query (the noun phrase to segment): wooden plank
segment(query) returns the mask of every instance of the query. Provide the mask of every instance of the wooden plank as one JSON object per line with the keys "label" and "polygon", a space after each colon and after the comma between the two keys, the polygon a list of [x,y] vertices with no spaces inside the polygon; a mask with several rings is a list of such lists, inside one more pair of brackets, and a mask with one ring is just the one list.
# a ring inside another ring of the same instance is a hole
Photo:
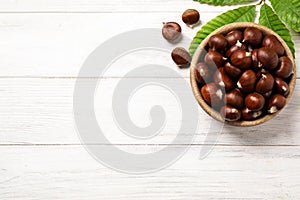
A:
{"label": "wooden plank", "polygon": [[165,13],[170,12],[182,12],[186,9],[191,8],[199,9],[203,12],[222,11],[231,8],[235,8],[239,6],[228,7],[230,6],[220,7],[215,7],[204,4],[200,4],[191,0],[183,2],[182,0],[168,0],[164,1],[154,0],[126,0],[128,1],[120,0],[105,1],[103,0],[100,1],[96,0],[76,0],[70,1],[48,0],[39,0],[17,1],[10,1],[6,0],[0,2],[0,12],[136,12],[140,13],[149,12],[161,12]]}
{"label": "wooden plank", "polygon": [[[21,78],[2,78],[0,81],[0,89],[1,93],[0,102],[0,143],[5,144],[79,144],[80,142],[75,128],[75,124],[73,118],[73,95],[75,79],[55,79]],[[130,138],[122,133],[116,125],[112,116],[111,99],[115,86],[121,80],[116,78],[103,79],[96,93],[96,114],[106,135],[113,144],[168,144],[175,138],[182,122],[180,105],[174,96],[165,89],[156,86],[141,88],[131,99],[129,105],[129,114],[133,122],[137,125],[142,127],[147,125],[151,122],[149,116],[150,108],[155,105],[160,105],[166,110],[166,125],[161,134],[154,138],[149,140],[142,140]],[[218,144],[223,145],[300,145],[299,124],[300,116],[300,112],[298,99],[300,98],[300,89],[296,87],[295,93],[287,108],[280,113],[276,118],[260,126],[244,128],[225,126],[220,137],[218,139]],[[199,108],[199,126],[196,132],[194,144],[202,144],[206,139],[208,131],[212,138],[206,143],[214,143],[214,139],[220,134],[214,132],[209,128],[213,120]],[[184,138],[193,133],[181,133],[180,137]],[[188,88],[187,90],[179,92],[187,94],[191,92]],[[85,79],[87,83],[91,81],[90,79]]]}
{"label": "wooden plank", "polygon": [[[137,175],[132,175],[119,173],[105,167],[96,161],[81,146],[34,146],[30,147],[0,146],[1,158],[0,156],[1,166],[0,198],[9,200],[30,199],[72,199],[76,200],[99,199],[123,200],[131,199],[146,200],[155,199],[235,199],[298,199],[300,195],[300,152],[300,147],[247,147],[243,146],[229,147],[216,147],[206,159],[200,161],[198,157],[201,146],[194,146],[177,162],[167,168],[153,174]],[[123,147],[125,151],[141,152],[156,151],[158,147],[140,146]]]}
{"label": "wooden plank", "polygon": [[[96,12],[89,14],[6,14],[0,15],[0,38],[6,38],[0,41],[1,48],[0,51],[0,77],[77,77],[82,64],[95,48],[112,37],[125,32],[143,28],[156,28],[160,29],[163,21],[181,21],[180,16],[176,13],[166,13],[163,15],[160,13],[141,13],[138,18],[135,13],[122,13],[117,15],[112,13],[97,14]],[[189,70],[179,70],[172,61],[170,57],[170,51],[177,46],[181,46],[188,48],[190,42],[197,32],[198,28],[191,29],[182,25],[185,39],[178,44],[171,44],[165,41],[162,37],[158,37],[168,52],[155,51],[137,51],[121,58],[112,64],[111,68],[102,76],[109,77],[121,77],[128,72],[138,66],[145,64],[160,64],[175,70],[181,75],[185,77],[189,77]],[[203,25],[215,15],[211,13],[204,13],[201,18]],[[296,48],[300,48],[300,34],[292,33]],[[297,58],[296,63],[300,63],[300,55],[298,51],[296,54]],[[148,75],[151,76],[158,76],[158,73]],[[84,76],[96,76],[92,73]]]}

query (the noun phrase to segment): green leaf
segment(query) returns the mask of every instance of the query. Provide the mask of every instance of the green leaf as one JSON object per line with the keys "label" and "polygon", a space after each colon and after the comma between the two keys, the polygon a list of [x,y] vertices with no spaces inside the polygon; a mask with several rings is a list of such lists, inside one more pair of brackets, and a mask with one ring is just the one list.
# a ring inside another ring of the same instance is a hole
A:
{"label": "green leaf", "polygon": [[256,0],[193,0],[201,3],[204,3],[212,5],[218,5],[222,6],[227,5],[232,5],[242,3],[247,3],[255,1]]}
{"label": "green leaf", "polygon": [[261,8],[260,13],[259,23],[271,29],[281,36],[282,38],[286,43],[289,47],[295,58],[295,52],[294,45],[290,32],[279,18],[273,11],[271,7],[270,8],[267,4],[263,4]]}
{"label": "green leaf", "polygon": [[273,7],[276,12],[280,18],[282,20],[287,24],[293,29],[297,32],[300,32],[300,1],[298,0],[270,0]]}
{"label": "green leaf", "polygon": [[239,22],[253,22],[255,17],[255,6],[253,5],[249,5],[251,6],[246,6],[240,7],[236,9],[228,11],[216,17],[203,26],[202,27],[198,32],[194,38],[190,46],[189,51],[192,57],[201,42],[212,32],[222,26],[230,23]]}

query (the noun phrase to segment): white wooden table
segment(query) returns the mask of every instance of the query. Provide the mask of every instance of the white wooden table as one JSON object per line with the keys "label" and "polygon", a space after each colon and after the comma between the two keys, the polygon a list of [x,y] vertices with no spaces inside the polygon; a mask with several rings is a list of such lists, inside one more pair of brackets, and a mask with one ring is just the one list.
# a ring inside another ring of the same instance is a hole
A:
{"label": "white wooden table", "polygon": [[[83,148],[77,135],[72,112],[74,84],[82,63],[95,48],[111,37],[123,32],[141,28],[160,28],[163,21],[180,21],[180,15],[186,8],[194,8],[200,11],[203,24],[230,7],[215,7],[199,4],[190,0],[75,0],[71,1],[63,0],[1,0],[0,5],[0,123],[0,199],[70,199],[74,200],[95,199],[150,199],[300,199],[300,193],[300,88],[296,87],[293,98],[285,110],[273,120],[260,126],[242,129],[226,126],[215,147],[206,159],[200,161],[198,157],[207,133],[199,128],[192,146],[182,158],[167,168],[155,173],[140,175],[133,175],[116,172],[100,164]],[[137,142],[111,131],[110,139],[117,146],[130,152],[153,151],[165,145],[174,138],[177,132],[167,131],[150,141]],[[154,88],[150,95],[140,96],[134,100],[133,105],[137,104],[142,108],[142,102],[149,106],[154,99],[161,99],[168,110],[176,109],[176,104],[163,102],[167,95],[162,91]],[[132,119],[143,124],[147,114],[146,110],[138,111],[132,110]],[[103,79],[108,89],[120,79],[118,71]],[[292,32],[297,52],[296,64],[300,67],[300,34]],[[199,27],[192,30],[183,25],[183,31],[192,39]],[[188,80],[189,70],[178,70],[175,66],[171,66]],[[180,121],[170,119],[170,130],[174,130]],[[200,109],[200,121],[211,119]],[[183,148],[186,144],[177,144],[174,148]],[[110,110],[105,110],[105,116],[111,116]]]}

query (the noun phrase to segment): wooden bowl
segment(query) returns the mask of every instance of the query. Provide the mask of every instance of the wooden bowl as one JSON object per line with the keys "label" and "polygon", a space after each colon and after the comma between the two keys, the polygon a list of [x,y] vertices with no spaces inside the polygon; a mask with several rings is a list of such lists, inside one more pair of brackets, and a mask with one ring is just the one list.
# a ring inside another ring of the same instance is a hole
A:
{"label": "wooden bowl", "polygon": [[264,35],[268,35],[272,34],[276,36],[277,38],[282,44],[285,50],[287,56],[292,60],[293,64],[294,73],[291,78],[289,83],[290,91],[289,95],[287,97],[287,103],[288,103],[293,93],[295,87],[296,81],[296,67],[294,58],[292,53],[287,45],[281,37],[276,33],[270,29],[264,26],[255,23],[247,22],[238,22],[223,26],[213,32],[205,38],[197,49],[192,59],[190,71],[190,79],[193,92],[198,102],[203,109],[207,113],[212,117],[221,122],[231,125],[244,127],[258,125],[268,121],[277,115],[280,111],[273,114],[268,114],[264,116],[253,121],[246,121],[242,120],[233,122],[226,121],[221,117],[220,113],[211,108],[205,101],[202,97],[201,93],[196,80],[196,71],[195,67],[199,61],[200,57],[205,53],[205,48],[207,44],[210,37],[215,34],[225,34],[235,29],[243,29],[249,27],[255,27],[261,30]]}

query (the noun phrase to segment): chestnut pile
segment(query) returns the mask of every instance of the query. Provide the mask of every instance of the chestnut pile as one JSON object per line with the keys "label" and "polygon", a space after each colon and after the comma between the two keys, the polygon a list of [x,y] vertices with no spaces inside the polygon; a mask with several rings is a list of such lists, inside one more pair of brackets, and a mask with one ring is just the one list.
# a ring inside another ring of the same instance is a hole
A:
{"label": "chestnut pile", "polygon": [[217,34],[210,37],[206,48],[207,52],[201,58],[196,67],[196,77],[201,94],[206,103],[219,112],[224,119],[228,121],[236,121],[240,120],[249,121],[255,120],[268,114],[273,114],[282,109],[286,103],[286,98],[290,91],[289,85],[293,72],[293,63],[286,55],[285,49],[277,38],[273,35],[265,35],[258,28],[252,27],[234,30],[226,34]]}

